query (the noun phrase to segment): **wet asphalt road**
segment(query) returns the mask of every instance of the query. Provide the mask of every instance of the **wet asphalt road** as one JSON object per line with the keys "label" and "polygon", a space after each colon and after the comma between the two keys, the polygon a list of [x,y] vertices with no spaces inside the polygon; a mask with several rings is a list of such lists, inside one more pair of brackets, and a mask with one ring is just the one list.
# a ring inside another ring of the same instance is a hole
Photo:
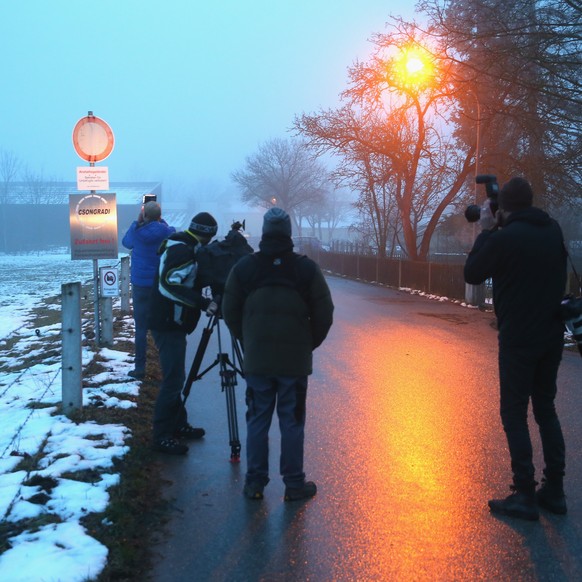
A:
{"label": "wet asphalt road", "polygon": [[[319,487],[315,499],[292,504],[283,502],[283,485],[278,474],[278,428],[275,418],[271,432],[271,481],[261,502],[246,500],[242,495],[245,465],[244,380],[237,387],[238,420],[242,450],[241,463],[231,463],[225,400],[216,367],[194,384],[188,403],[192,424],[207,429],[205,440],[193,443],[187,457],[162,457],[168,484],[166,493],[173,506],[169,526],[153,549],[156,566],[150,579],[159,582],[210,581],[527,580],[582,580],[582,360],[577,352],[566,352],[560,371],[557,405],[566,438],[568,516],[544,514],[537,523],[491,517],[486,500],[509,494],[509,459],[498,413],[496,332],[491,325],[494,316],[454,304],[332,277],[329,281],[336,307],[335,323],[325,344],[315,354],[315,370],[309,384],[306,435],[306,473]],[[538,431],[531,419],[538,474],[542,468]],[[215,332],[207,351],[203,369],[215,359],[217,351]],[[197,329],[190,340],[191,359],[200,337]]]}

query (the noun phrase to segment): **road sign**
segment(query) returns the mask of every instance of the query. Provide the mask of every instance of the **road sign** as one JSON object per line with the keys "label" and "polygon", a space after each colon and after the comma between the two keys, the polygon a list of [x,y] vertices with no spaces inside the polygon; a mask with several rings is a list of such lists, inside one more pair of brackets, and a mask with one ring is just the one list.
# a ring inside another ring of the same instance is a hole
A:
{"label": "road sign", "polygon": [[99,267],[100,279],[100,288],[102,297],[115,297],[119,296],[119,274],[117,269],[109,267]]}
{"label": "road sign", "polygon": [[108,193],[100,194],[93,193],[80,195],[69,194],[69,214],[71,238],[71,256],[72,260],[89,259],[109,259],[118,257],[117,224],[117,210],[115,193]]}
{"label": "road sign", "polygon": [[77,167],[77,190],[82,191],[86,190],[93,191],[104,191],[109,190],[109,176],[107,167],[85,166],[81,167]]}
{"label": "road sign", "polygon": [[114,146],[114,138],[113,133],[109,125],[103,120],[95,116],[90,111],[88,116],[80,119],[75,126],[73,132],[73,143],[76,153],[83,159],[90,162],[95,162],[102,161],[110,155]]}

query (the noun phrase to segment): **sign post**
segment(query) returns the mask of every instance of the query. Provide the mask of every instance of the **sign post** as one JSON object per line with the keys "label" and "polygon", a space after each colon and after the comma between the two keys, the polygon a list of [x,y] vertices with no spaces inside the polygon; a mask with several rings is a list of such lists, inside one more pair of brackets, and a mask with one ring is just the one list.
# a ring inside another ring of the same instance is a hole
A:
{"label": "sign post", "polygon": [[98,258],[117,258],[117,213],[115,199],[115,194],[96,195],[97,189],[108,189],[108,173],[106,168],[95,170],[95,163],[103,160],[110,155],[114,147],[114,138],[112,130],[107,123],[89,111],[87,116],[79,120],[74,128],[72,137],[74,149],[79,156],[90,164],[89,170],[78,169],[77,177],[78,181],[77,186],[78,190],[90,190],[90,195],[71,200],[74,195],[70,195],[71,251],[71,259],[93,259],[94,300],[94,327],[96,343],[100,346],[99,303],[99,277]]}

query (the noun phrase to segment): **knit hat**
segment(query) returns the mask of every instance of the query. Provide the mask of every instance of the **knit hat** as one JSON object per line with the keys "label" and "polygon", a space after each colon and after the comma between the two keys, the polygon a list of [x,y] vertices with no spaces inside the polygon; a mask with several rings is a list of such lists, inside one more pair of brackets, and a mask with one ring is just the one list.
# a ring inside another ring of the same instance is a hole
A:
{"label": "knit hat", "polygon": [[199,237],[209,239],[216,235],[217,231],[217,223],[213,216],[205,211],[197,214],[193,217],[188,230],[193,234]]}
{"label": "knit hat", "polygon": [[292,231],[290,217],[283,209],[276,207],[272,207],[265,213],[263,223],[262,234],[269,236],[282,236],[291,237]]}
{"label": "knit hat", "polygon": [[501,210],[512,212],[531,207],[533,202],[533,194],[532,189],[528,181],[520,177],[514,177],[504,184],[499,193],[499,206]]}

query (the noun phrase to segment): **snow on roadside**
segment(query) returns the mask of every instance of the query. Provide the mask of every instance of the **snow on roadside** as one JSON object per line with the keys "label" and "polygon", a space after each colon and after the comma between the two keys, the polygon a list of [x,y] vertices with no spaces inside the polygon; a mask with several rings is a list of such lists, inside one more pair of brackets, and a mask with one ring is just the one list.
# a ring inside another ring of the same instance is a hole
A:
{"label": "snow on roadside", "polygon": [[[62,284],[77,281],[86,282],[92,278],[92,261],[71,261],[68,254],[0,256],[0,344],[4,348],[0,355],[0,516],[7,535],[0,556],[0,580],[21,581],[60,580],[72,582],[96,578],[107,564],[108,549],[90,535],[80,522],[83,516],[104,511],[109,501],[109,489],[118,483],[120,475],[115,472],[113,460],[124,456],[128,450],[129,429],[121,424],[75,423],[57,411],[61,396],[60,324],[33,329],[32,308],[43,305],[47,299],[60,294]],[[123,408],[135,406],[134,398],[140,389],[136,382],[127,380],[127,372],[133,368],[132,357],[125,352],[102,348],[99,355],[104,371],[93,377],[89,386],[83,390],[83,404]],[[133,340],[133,323],[130,318],[124,318],[123,340]],[[97,354],[84,346],[82,356],[84,366]],[[39,363],[22,367],[23,358],[36,357]]]}

